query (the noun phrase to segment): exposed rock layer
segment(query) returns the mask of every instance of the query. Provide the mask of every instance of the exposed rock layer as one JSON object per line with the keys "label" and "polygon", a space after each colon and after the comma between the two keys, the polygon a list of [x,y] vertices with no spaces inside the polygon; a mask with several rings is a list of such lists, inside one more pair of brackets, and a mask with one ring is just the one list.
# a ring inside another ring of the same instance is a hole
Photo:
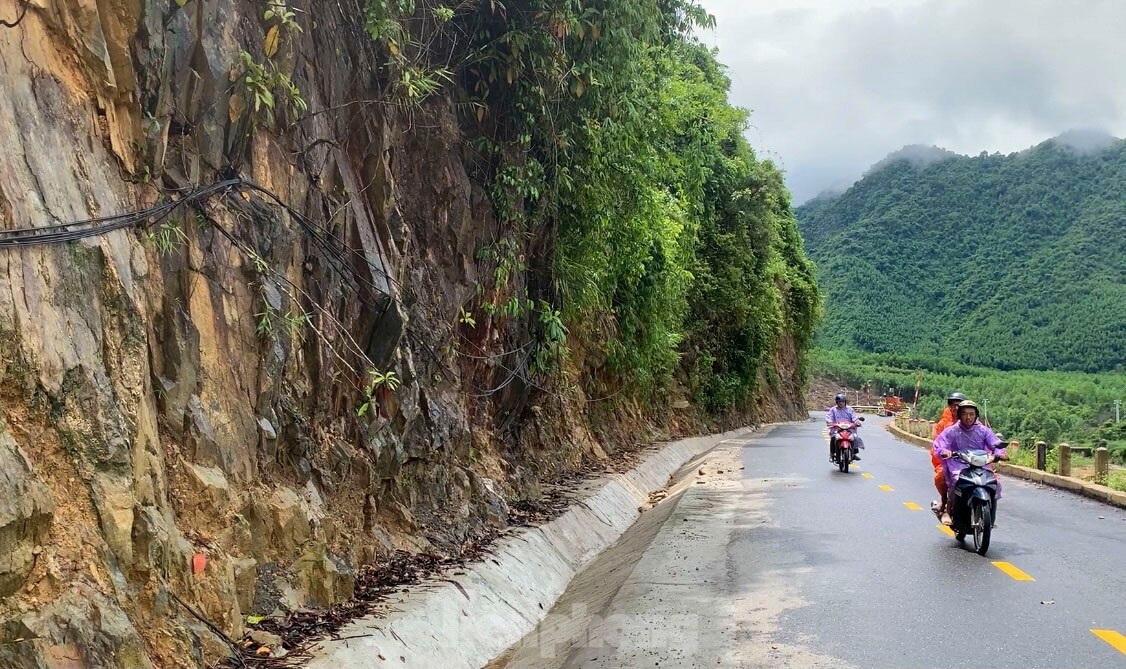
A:
{"label": "exposed rock layer", "polygon": [[[396,549],[450,551],[507,523],[507,500],[536,495],[541,483],[619,445],[703,427],[687,411],[657,420],[632,404],[613,405],[593,423],[578,394],[537,396],[517,383],[487,397],[477,397],[505,380],[504,366],[451,353],[458,310],[478,285],[476,251],[496,234],[488,199],[466,171],[452,100],[440,97],[409,113],[384,104],[371,53],[340,44],[366,44],[359,3],[320,6],[275,57],[317,113],[300,116],[279,102],[273,125],[254,115],[235,73],[242,49],[262,53],[262,7],[246,1],[34,0],[20,25],[0,32],[0,229],[42,226],[143,209],[171,193],[242,174],[294,209],[301,222],[261,192],[231,189],[142,230],[126,229],[68,244],[0,250],[0,666],[100,668],[201,665],[227,649],[178,599],[232,637],[242,635],[244,615],[332,603],[350,596],[356,568]],[[351,350],[358,349],[404,382],[394,393],[376,392],[365,421],[355,420],[362,397]],[[778,354],[783,385],[764,382],[758,417],[787,416],[800,407],[792,381],[794,361]],[[300,223],[321,227],[356,252],[334,257]],[[308,324],[289,327],[283,319],[301,310],[313,314]],[[15,18],[23,4],[0,0],[0,18]],[[505,342],[504,326],[489,326],[480,341]]]}

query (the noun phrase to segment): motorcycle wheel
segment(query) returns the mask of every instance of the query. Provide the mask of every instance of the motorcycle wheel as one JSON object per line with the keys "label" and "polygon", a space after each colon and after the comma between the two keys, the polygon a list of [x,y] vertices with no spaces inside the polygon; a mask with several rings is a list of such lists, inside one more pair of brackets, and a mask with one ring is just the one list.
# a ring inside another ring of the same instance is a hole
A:
{"label": "motorcycle wheel", "polygon": [[975,551],[980,555],[984,556],[988,549],[990,541],[992,525],[992,514],[991,505],[978,500],[974,502],[972,509],[972,525],[974,540]]}
{"label": "motorcycle wheel", "polygon": [[847,473],[849,468],[849,453],[847,449],[841,449],[838,453],[838,466],[840,472]]}

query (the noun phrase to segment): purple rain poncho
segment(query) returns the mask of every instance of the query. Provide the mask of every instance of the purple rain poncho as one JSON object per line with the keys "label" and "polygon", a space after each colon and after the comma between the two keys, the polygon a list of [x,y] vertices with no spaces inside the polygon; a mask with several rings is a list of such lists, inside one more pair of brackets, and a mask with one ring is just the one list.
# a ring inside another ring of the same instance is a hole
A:
{"label": "purple rain poncho", "polygon": [[858,423],[856,415],[851,407],[840,408],[834,405],[827,410],[826,417],[826,421],[827,425],[837,422],[842,422],[846,421],[854,423]]}
{"label": "purple rain poncho", "polygon": [[[999,457],[1006,456],[1005,444],[987,427],[976,421],[968,430],[960,421],[942,431],[935,439],[932,446],[932,454],[942,461],[948,490],[953,491],[955,483],[960,473],[967,465],[959,460],[953,458],[942,460],[940,454],[944,449],[952,452],[974,450],[982,450]],[[1000,481],[998,480],[997,499],[1001,497]],[[993,472],[992,463],[986,467]]]}

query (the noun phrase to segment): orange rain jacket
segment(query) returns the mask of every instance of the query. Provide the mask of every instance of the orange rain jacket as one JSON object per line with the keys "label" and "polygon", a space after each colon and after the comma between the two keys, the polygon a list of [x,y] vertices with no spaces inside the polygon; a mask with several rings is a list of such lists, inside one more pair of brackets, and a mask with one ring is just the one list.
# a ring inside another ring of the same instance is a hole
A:
{"label": "orange rain jacket", "polygon": [[[935,425],[934,431],[932,435],[932,439],[936,439],[940,433],[948,427],[957,422],[957,418],[953,409],[948,404],[939,420]],[[932,463],[936,469],[941,466],[941,461],[936,456],[932,454]]]}

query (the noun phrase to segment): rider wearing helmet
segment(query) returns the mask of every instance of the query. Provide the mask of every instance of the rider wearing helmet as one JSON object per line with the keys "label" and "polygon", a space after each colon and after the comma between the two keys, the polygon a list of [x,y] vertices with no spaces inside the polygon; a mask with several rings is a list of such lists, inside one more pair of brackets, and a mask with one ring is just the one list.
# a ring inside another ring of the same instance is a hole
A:
{"label": "rider wearing helmet", "polygon": [[[956,413],[958,422],[944,429],[933,442],[932,455],[941,459],[944,471],[947,488],[951,490],[965,464],[951,457],[955,451],[984,450],[991,455],[990,462],[1007,459],[1007,454],[1004,442],[986,426],[978,421],[978,407],[973,401],[965,400],[958,405]],[[943,508],[942,519],[943,524],[950,524],[951,520],[949,508]],[[1000,499],[1000,482],[998,481],[997,499]]]}
{"label": "rider wearing helmet", "polygon": [[966,396],[960,392],[953,392],[947,398],[946,406],[939,420],[936,424],[932,437],[936,437],[947,427],[954,424],[957,420],[955,412],[960,403],[967,400]]}
{"label": "rider wearing helmet", "polygon": [[[829,427],[830,433],[830,459],[833,463],[837,461],[837,429],[833,427],[833,423],[847,421],[858,425],[858,420],[856,414],[852,408],[847,406],[847,396],[843,393],[837,393],[834,399],[835,405],[829,408],[826,414],[826,422]],[[860,460],[859,454],[853,460]]]}
{"label": "rider wearing helmet", "polygon": [[[948,427],[957,422],[955,411],[959,404],[967,399],[962,392],[953,392],[947,398],[947,404],[939,420],[936,424],[932,436],[932,440],[936,438]],[[947,488],[943,464],[938,457],[932,454],[932,465],[934,469],[934,485],[940,496],[940,500],[931,504],[933,509],[941,510],[945,508],[947,501]]]}

